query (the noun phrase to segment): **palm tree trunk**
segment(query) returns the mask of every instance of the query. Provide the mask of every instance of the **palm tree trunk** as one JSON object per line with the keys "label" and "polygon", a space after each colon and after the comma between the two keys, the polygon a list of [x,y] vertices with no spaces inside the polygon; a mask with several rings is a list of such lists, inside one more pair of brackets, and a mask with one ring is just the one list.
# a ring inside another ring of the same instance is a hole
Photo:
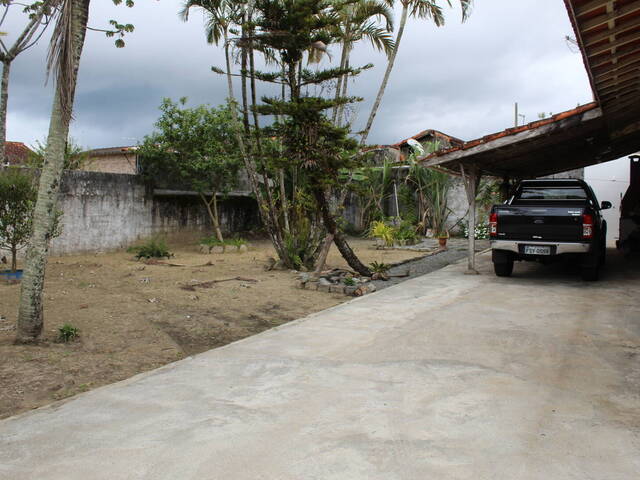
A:
{"label": "palm tree trunk", "polygon": [[9,97],[9,73],[11,69],[11,60],[4,60],[2,63],[2,83],[0,83],[0,166],[4,165],[5,159],[5,143],[7,140],[7,104]]}
{"label": "palm tree trunk", "polygon": [[7,110],[8,96],[8,91],[11,61],[5,59],[2,63],[2,74],[0,86],[0,166],[2,166],[5,162],[6,123]]}
{"label": "palm tree trunk", "polygon": [[[337,123],[336,124],[339,128],[342,124],[344,113],[345,105],[343,104],[338,107]],[[343,98],[347,96],[348,86],[348,75],[345,76],[343,83],[341,95]],[[345,68],[349,68],[350,64],[349,60],[349,56],[348,54],[345,65]]]}
{"label": "palm tree trunk", "polygon": [[241,85],[242,97],[243,119],[244,128],[247,135],[249,134],[249,111],[248,107],[247,84],[246,72],[247,70],[247,55],[246,36],[245,15],[243,15],[242,36],[243,41],[241,47]]}
{"label": "palm tree trunk", "polygon": [[[250,183],[258,205],[260,216],[270,236],[276,252],[281,259],[285,258],[285,252],[284,243],[279,231],[277,223],[277,219],[274,219],[274,212],[265,201],[258,178],[256,166],[252,159],[249,157],[241,129],[235,128],[236,138],[238,145]],[[235,125],[238,121],[236,107],[236,102],[233,90],[233,86],[231,74],[231,66],[228,48],[225,48],[225,57],[227,69],[227,79],[230,111]],[[225,36],[225,46],[228,45],[228,40]]]}
{"label": "palm tree trunk", "polygon": [[333,236],[333,240],[336,246],[345,260],[352,269],[358,273],[365,276],[371,276],[372,272],[360,261],[347,242],[343,234],[338,229],[336,221],[331,212],[331,208],[327,199],[326,192],[320,187],[315,187],[313,191],[314,196],[319,207],[323,218],[323,222],[329,234]]}
{"label": "palm tree trunk", "polygon": [[[341,70],[345,68],[348,51],[348,45],[345,37],[342,47],[340,66]],[[342,88],[343,81],[346,82],[346,75],[340,75],[337,80],[336,90],[335,94],[334,99],[337,102],[340,97]],[[332,116],[332,123],[336,124],[339,108],[336,104],[333,109]]]}
{"label": "palm tree trunk", "polygon": [[17,323],[16,343],[27,343],[37,341],[43,330],[43,292],[47,254],[56,216],[58,196],[64,165],[64,156],[69,127],[70,117],[69,113],[73,106],[77,74],[85,37],[90,0],[65,0],[71,2],[70,24],[69,30],[62,35],[70,35],[72,62],[72,71],[68,72],[69,85],[62,85],[57,80],[44,159],[40,177],[39,186],[33,219],[33,231],[26,254]]}
{"label": "palm tree trunk", "polygon": [[403,6],[399,28],[394,47],[388,62],[384,77],[368,119],[360,141],[361,145],[365,145],[368,136],[379,107],[385,92],[389,79],[397,54],[403,34],[407,19],[408,13],[408,3],[403,1]]}

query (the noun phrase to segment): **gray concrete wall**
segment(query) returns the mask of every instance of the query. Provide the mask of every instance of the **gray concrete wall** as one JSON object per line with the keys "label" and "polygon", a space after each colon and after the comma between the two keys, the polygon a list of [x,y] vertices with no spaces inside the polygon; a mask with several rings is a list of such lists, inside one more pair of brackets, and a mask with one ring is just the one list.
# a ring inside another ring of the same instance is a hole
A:
{"label": "gray concrete wall", "polygon": [[[61,186],[59,208],[64,212],[61,220],[62,234],[51,242],[51,253],[56,255],[113,250],[129,246],[135,242],[155,234],[165,234],[201,232],[205,235],[211,234],[211,225],[205,207],[196,195],[154,195],[138,175],[80,171],[66,171]],[[222,231],[227,233],[244,231],[256,228],[259,224],[257,205],[253,199],[245,197],[235,197],[221,200],[219,204]]]}

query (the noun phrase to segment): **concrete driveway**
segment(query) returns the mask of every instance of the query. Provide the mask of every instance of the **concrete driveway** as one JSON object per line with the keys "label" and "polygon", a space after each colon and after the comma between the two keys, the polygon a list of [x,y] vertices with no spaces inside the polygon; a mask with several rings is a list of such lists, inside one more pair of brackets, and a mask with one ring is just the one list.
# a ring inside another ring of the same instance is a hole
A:
{"label": "concrete driveway", "polygon": [[604,281],[587,285],[565,268],[517,264],[514,278],[500,279],[493,276],[488,256],[480,258],[481,276],[463,276],[463,265],[455,265],[228,346],[196,356],[55,405],[0,422],[0,479],[173,479],[278,480],[323,479],[435,479],[585,479],[631,480],[640,478],[640,266],[615,257]]}

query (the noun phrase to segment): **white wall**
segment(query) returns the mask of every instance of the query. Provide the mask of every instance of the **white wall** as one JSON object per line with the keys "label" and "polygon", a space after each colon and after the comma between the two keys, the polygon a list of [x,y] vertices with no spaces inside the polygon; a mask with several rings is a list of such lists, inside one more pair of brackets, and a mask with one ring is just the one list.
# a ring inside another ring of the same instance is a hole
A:
{"label": "white wall", "polygon": [[604,217],[608,225],[607,243],[611,246],[615,246],[615,242],[619,237],[620,202],[626,191],[629,185],[630,161],[628,157],[624,157],[619,159],[585,168],[585,174],[584,179],[593,189],[599,201],[610,201],[613,205],[612,209],[603,211]]}

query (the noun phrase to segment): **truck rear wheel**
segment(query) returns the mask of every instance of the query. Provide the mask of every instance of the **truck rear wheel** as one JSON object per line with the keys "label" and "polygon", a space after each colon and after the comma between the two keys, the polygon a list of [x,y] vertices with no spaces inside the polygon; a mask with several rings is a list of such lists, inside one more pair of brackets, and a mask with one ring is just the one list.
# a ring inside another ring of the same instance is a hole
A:
{"label": "truck rear wheel", "polygon": [[503,277],[508,277],[512,275],[514,263],[513,260],[511,260],[505,263],[494,263],[494,271],[496,276]]}
{"label": "truck rear wheel", "polygon": [[581,276],[584,281],[598,281],[600,274],[600,265],[594,266],[582,266],[581,271]]}
{"label": "truck rear wheel", "polygon": [[492,258],[494,266],[494,271],[496,276],[503,277],[510,277],[513,271],[514,262],[513,258],[509,252],[497,250],[492,250]]}

